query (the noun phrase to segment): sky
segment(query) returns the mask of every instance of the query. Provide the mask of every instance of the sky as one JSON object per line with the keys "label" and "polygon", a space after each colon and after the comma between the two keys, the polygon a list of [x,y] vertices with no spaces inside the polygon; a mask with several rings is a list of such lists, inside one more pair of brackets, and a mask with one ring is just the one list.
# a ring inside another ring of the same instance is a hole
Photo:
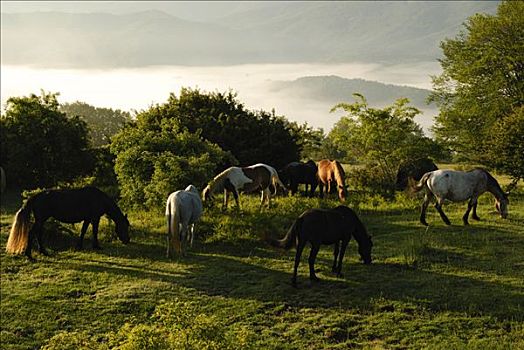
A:
{"label": "sky", "polygon": [[[165,102],[171,92],[177,93],[181,87],[190,87],[208,91],[225,91],[230,89],[236,91],[240,100],[249,109],[275,110],[277,114],[284,115],[292,120],[329,130],[341,115],[328,113],[332,106],[324,101],[279,94],[271,90],[270,83],[274,81],[290,81],[306,76],[335,75],[344,78],[358,78],[392,84],[431,89],[431,76],[441,72],[438,59],[409,62],[374,62],[367,60],[349,60],[345,62],[328,61],[242,63],[213,65],[213,64],[188,66],[179,64],[131,67],[98,68],[94,67],[38,67],[38,55],[43,52],[31,56],[34,64],[1,63],[1,101],[3,107],[8,97],[37,93],[41,90],[60,93],[59,103],[81,101],[96,106],[140,111],[154,104]],[[65,1],[47,2],[1,1],[1,14],[59,11],[70,13],[107,13],[122,15],[149,10],[161,11],[184,20],[209,23],[227,22],[222,18],[239,18],[239,22],[227,24],[240,26],[243,18],[254,18],[266,32],[275,24],[283,25],[272,18],[264,22],[263,13],[258,18],[258,11],[268,6],[268,2],[119,2],[69,2]],[[303,21],[309,19],[316,6],[323,6],[327,3],[306,2],[301,18],[294,18],[290,3],[282,2],[269,2],[275,18],[281,13],[290,24],[281,28],[282,35],[297,36]],[[437,112],[434,107],[417,106],[425,112],[416,120],[428,131]],[[331,18],[320,21],[320,28],[327,27],[326,35],[340,35],[340,29],[328,29]],[[2,42],[13,32],[2,24]],[[377,5],[376,3],[359,3],[360,10]],[[424,8],[425,4],[414,3],[406,6]],[[374,23],[377,33],[381,31],[380,23]],[[8,52],[2,43],[2,56]],[[15,32],[19,32],[25,28],[15,28]],[[339,102],[352,102],[349,95],[348,100]],[[415,20],[409,25],[418,25]],[[320,10],[312,16],[322,14]],[[371,32],[369,40],[374,40]],[[38,47],[38,42],[30,44]],[[248,30],[242,27],[240,32]],[[256,25],[249,22],[247,26]]]}

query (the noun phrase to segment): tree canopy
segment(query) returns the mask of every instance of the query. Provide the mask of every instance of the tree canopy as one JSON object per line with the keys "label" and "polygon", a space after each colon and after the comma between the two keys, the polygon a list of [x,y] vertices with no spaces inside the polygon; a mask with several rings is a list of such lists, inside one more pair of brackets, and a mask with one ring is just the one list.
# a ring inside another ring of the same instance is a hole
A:
{"label": "tree canopy", "polygon": [[399,99],[392,105],[381,109],[369,107],[364,96],[357,94],[353,94],[358,100],[352,104],[340,103],[333,107],[332,111],[342,109],[347,112],[348,116],[342,117],[335,125],[327,137],[343,155],[347,159],[354,159],[363,164],[369,169],[373,169],[374,176],[381,185],[385,186],[385,190],[394,184],[396,173],[400,164],[408,160],[413,160],[423,157],[431,157],[440,158],[444,156],[443,148],[429,138],[425,136],[420,126],[414,121],[414,117],[421,112],[417,109],[408,105],[409,100],[403,98]]}
{"label": "tree canopy", "polygon": [[8,181],[13,185],[31,188],[53,186],[62,181],[72,181],[75,177],[85,174],[92,166],[92,157],[89,151],[88,130],[85,122],[76,117],[67,118],[65,114],[59,111],[59,105],[57,99],[57,94],[42,92],[40,96],[33,94],[26,97],[12,97],[7,100],[6,108],[0,119],[0,140],[2,160],[2,165],[6,169]]}
{"label": "tree canopy", "polygon": [[441,43],[443,57],[440,61],[443,70],[442,74],[433,78],[434,93],[429,98],[440,106],[440,112],[436,119],[434,131],[437,138],[446,142],[460,158],[473,162],[479,162],[495,165],[486,155],[490,153],[489,148],[491,144],[489,141],[492,128],[500,121],[515,113],[524,103],[524,3],[517,1],[505,1],[500,4],[496,15],[478,14],[470,17],[464,26],[464,30],[455,38],[446,40]]}
{"label": "tree canopy", "polygon": [[195,89],[182,88],[178,97],[171,93],[166,103],[154,107],[155,112],[143,117],[153,121],[163,117],[176,120],[179,126],[193,133],[198,132],[205,139],[220,146],[225,151],[231,152],[238,161],[239,165],[245,166],[261,162],[266,163],[278,168],[292,161],[299,159],[300,153],[300,147],[289,122],[283,117],[264,111],[249,111],[236,99],[236,94],[230,91],[225,93],[217,92],[205,93]]}
{"label": "tree canopy", "polygon": [[92,145],[95,147],[106,145],[110,143],[110,137],[120,131],[125,123],[131,120],[129,112],[122,111],[118,109],[95,107],[83,102],[76,101],[72,103],[65,103],[60,106],[60,111],[65,113],[69,117],[77,116],[86,122],[89,129],[89,135]]}

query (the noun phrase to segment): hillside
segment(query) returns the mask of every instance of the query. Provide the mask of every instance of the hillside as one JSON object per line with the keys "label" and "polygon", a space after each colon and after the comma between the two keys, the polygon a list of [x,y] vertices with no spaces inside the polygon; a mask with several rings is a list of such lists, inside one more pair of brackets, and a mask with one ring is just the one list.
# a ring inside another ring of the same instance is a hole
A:
{"label": "hillside", "polygon": [[310,77],[304,77],[291,81],[276,81],[270,83],[270,89],[273,93],[277,93],[294,98],[313,100],[324,102],[333,105],[339,102],[351,102],[353,99],[352,94],[357,92],[363,94],[371,106],[376,106],[381,107],[393,103],[396,99],[407,96],[413,105],[419,108],[427,108],[426,99],[430,92],[429,90],[397,85],[388,84],[360,79],[347,79],[336,76],[312,76]]}
{"label": "hillside", "polygon": [[361,2],[270,2],[262,6],[236,6],[218,12],[224,16],[216,18],[203,11],[200,21],[197,15],[187,16],[190,5],[183,12],[179,4],[178,13],[190,19],[183,19],[173,15],[175,8],[169,13],[157,9],[133,13],[104,13],[100,12],[78,13],[54,12],[2,13],[2,64],[31,65],[50,67],[93,67],[97,68],[132,67],[155,65],[227,65],[253,63],[289,63],[308,62],[325,63],[358,61],[379,62],[398,62],[433,61],[439,56],[439,41],[457,34],[465,18],[477,12],[494,12],[498,2],[389,2],[385,3]]}

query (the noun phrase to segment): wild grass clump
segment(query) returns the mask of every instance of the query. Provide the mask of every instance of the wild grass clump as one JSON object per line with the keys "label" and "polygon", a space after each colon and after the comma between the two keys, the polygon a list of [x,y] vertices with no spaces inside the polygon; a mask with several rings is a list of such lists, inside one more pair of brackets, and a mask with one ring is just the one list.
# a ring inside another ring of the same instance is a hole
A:
{"label": "wild grass clump", "polygon": [[47,350],[108,349],[134,350],[149,349],[155,350],[202,349],[216,350],[227,349],[250,349],[250,339],[254,336],[252,332],[246,328],[238,325],[230,327],[220,321],[217,317],[199,312],[195,304],[191,302],[176,300],[172,302],[158,305],[149,321],[144,323],[127,322],[117,331],[108,333],[103,337],[94,337],[85,332],[60,332],[51,338],[43,348]]}

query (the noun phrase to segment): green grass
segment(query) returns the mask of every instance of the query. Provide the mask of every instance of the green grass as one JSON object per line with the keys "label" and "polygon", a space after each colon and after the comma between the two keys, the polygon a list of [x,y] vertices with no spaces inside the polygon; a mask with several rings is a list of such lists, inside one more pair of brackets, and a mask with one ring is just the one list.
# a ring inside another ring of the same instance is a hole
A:
{"label": "green grass", "polygon": [[337,349],[356,348],[515,349],[524,348],[524,196],[522,191],[510,196],[510,218],[504,221],[496,215],[491,195],[481,196],[478,213],[482,220],[464,228],[461,218],[467,204],[447,204],[444,208],[453,225],[444,225],[434,208],[428,209],[428,230],[418,223],[420,199],[400,195],[392,202],[355,192],[350,193],[349,205],[358,211],[374,240],[373,265],[366,266],[359,262],[355,241],[351,242],[343,264],[344,279],[331,274],[332,247],[321,248],[316,265],[321,283],[312,285],[308,280],[307,257],[309,249],[305,250],[299,270],[298,289],[289,284],[295,251],[285,252],[268,247],[261,239],[267,235],[282,236],[295,218],[308,207],[334,207],[338,201],[300,198],[276,198],[273,209],[258,211],[258,197],[242,196],[243,215],[231,210],[223,213],[217,207],[207,211],[198,226],[195,245],[184,259],[165,259],[163,212],[131,212],[132,244],[126,246],[115,240],[106,219],[101,220],[101,251],[92,251],[88,241],[83,252],[73,250],[80,226],[49,224],[47,230],[53,255],[47,258],[35,252],[36,264],[22,257],[6,255],[3,250],[14,214],[21,204],[18,193],[9,193],[1,198],[1,344],[4,349],[58,348],[81,349],[118,347],[124,349],[155,348],[210,348]]}

